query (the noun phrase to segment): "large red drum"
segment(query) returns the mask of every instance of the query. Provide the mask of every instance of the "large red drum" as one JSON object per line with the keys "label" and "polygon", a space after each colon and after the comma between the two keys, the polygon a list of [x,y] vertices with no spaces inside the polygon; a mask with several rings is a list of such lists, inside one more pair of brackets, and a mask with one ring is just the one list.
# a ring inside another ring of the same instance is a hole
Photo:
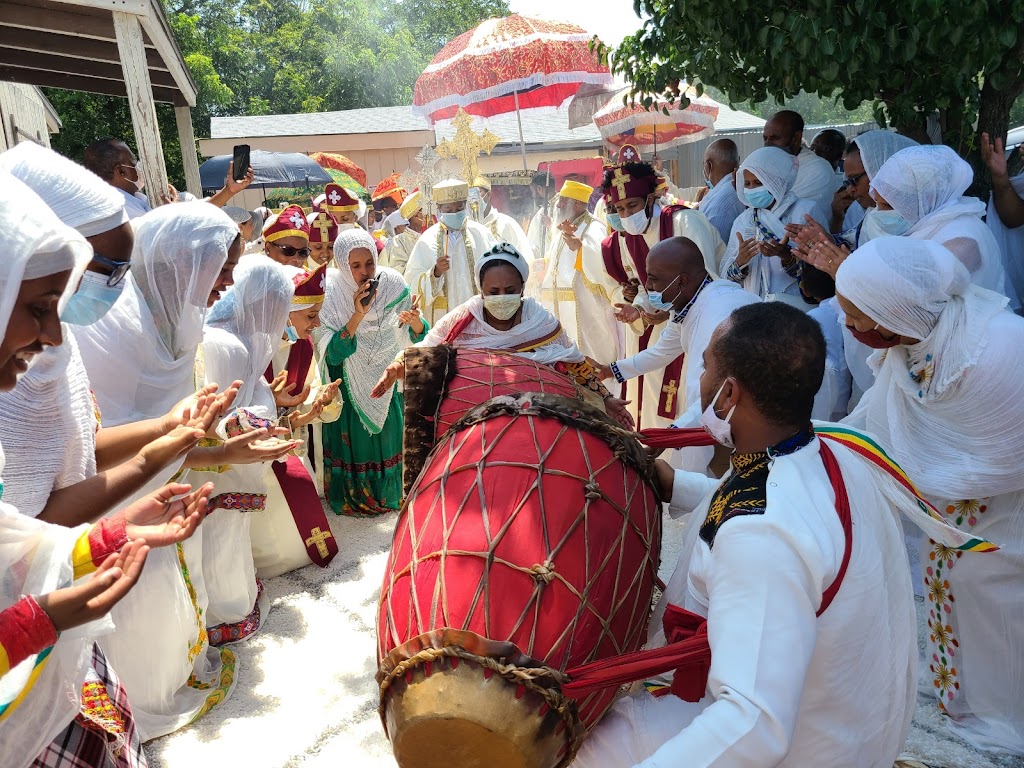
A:
{"label": "large red drum", "polygon": [[486,351],[439,346],[426,348],[412,347],[405,352],[406,371],[404,383],[405,409],[404,481],[407,494],[422,468],[427,455],[441,437],[471,409],[496,396],[533,392],[579,397],[581,393],[570,380],[550,367],[507,352]]}
{"label": "large red drum", "polygon": [[570,762],[586,733],[611,706],[616,689],[604,689],[575,702],[560,693],[565,671],[583,664],[640,649],[645,640],[661,547],[661,506],[655,495],[650,459],[635,440],[601,412],[577,400],[554,395],[500,396],[473,410],[442,438],[429,458],[400,514],[381,594],[377,629],[382,718],[401,768],[482,767],[553,768]]}

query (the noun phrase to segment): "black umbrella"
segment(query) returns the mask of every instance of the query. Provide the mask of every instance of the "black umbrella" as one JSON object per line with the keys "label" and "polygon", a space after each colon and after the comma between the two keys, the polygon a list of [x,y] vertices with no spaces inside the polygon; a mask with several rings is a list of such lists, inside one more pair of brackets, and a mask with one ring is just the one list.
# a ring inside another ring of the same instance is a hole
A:
{"label": "black umbrella", "polygon": [[[254,174],[253,187],[307,187],[327,184],[332,181],[331,176],[311,158],[301,153],[283,153],[252,150],[250,161]],[[223,184],[233,155],[223,155],[210,158],[200,166],[201,183],[204,190],[218,190]]]}

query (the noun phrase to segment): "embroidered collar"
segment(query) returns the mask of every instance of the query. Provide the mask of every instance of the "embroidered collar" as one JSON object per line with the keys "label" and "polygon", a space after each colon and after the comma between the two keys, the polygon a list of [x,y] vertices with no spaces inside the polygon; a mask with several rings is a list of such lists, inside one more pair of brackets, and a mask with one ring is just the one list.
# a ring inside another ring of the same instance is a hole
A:
{"label": "embroidered collar", "polygon": [[773,446],[769,446],[766,450],[743,454],[733,453],[731,460],[734,470],[741,471],[753,464],[763,460],[773,459],[792,454],[809,444],[815,436],[813,426],[809,423],[806,427],[789,437]]}
{"label": "embroidered collar", "polygon": [[703,290],[713,281],[709,274],[704,280],[688,303],[684,307],[673,314],[672,323],[681,323],[689,313]]}

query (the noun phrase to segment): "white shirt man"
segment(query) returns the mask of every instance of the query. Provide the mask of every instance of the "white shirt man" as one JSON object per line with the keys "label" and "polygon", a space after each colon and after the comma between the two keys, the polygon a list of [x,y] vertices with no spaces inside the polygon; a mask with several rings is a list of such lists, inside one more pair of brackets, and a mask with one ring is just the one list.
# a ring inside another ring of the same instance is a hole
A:
{"label": "white shirt man", "polygon": [[[617,360],[608,367],[619,384],[662,369],[682,357],[682,368],[678,383],[669,394],[675,399],[676,427],[693,427],[698,425],[700,414],[700,377],[703,371],[703,354],[716,328],[739,307],[759,302],[758,298],[729,281],[713,279],[708,273],[701,250],[694,241],[681,237],[675,237],[660,242],[652,248],[647,258],[647,288],[661,293],[662,301],[671,303],[670,318],[654,343],[631,357]],[[711,449],[693,449],[674,455],[675,463],[688,470],[704,472],[713,455]]]}
{"label": "white shirt man", "polygon": [[426,230],[419,238],[406,265],[405,278],[413,293],[419,295],[423,315],[429,324],[433,325],[450,310],[463,303],[478,292],[474,275],[476,261],[495,244],[494,238],[484,226],[468,219],[467,202],[469,188],[467,183],[456,179],[449,179],[433,187],[432,197],[439,210],[440,221]]}
{"label": "white shirt man", "polygon": [[[814,320],[792,307],[776,302],[744,306],[717,330],[705,354],[701,396],[706,426],[725,444],[735,447],[731,473],[722,481],[657,465],[662,492],[685,512],[696,506],[679,561],[650,623],[648,648],[666,645],[662,619],[670,605],[706,620],[711,663],[705,680],[691,669],[675,673],[704,693],[697,702],[649,693],[650,685],[619,700],[578,752],[573,768],[714,768],[804,768],[821,764],[841,768],[889,768],[903,747],[916,701],[917,653],[915,611],[898,512],[904,514],[954,549],[971,548],[966,535],[929,516],[888,459],[864,435],[836,429],[812,432],[809,418],[824,359],[824,342]],[[778,361],[765,369],[762,359]]]}

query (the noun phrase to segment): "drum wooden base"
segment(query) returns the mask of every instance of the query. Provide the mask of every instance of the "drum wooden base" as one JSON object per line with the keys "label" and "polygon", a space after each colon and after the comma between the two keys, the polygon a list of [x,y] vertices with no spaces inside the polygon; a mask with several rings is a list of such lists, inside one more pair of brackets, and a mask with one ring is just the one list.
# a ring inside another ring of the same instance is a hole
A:
{"label": "drum wooden base", "polygon": [[384,715],[396,759],[401,768],[555,768],[565,756],[568,740],[562,717],[547,708],[544,699],[536,693],[518,686],[472,662],[458,659],[456,667],[447,660],[431,665],[420,665],[392,683],[386,698]]}

